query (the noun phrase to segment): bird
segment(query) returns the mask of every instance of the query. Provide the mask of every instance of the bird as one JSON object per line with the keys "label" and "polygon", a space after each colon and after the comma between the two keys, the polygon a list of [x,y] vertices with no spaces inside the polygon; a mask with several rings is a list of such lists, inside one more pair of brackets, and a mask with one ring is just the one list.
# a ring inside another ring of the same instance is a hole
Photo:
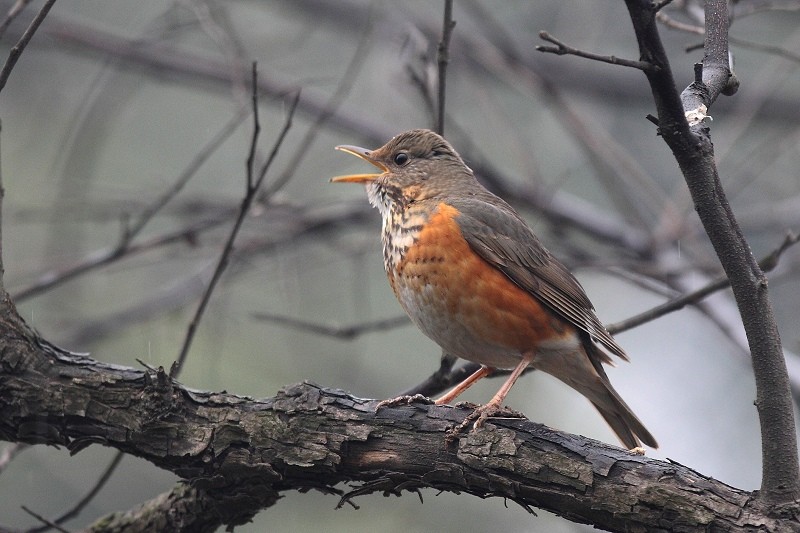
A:
{"label": "bird", "polygon": [[546,249],[523,218],[506,202],[481,185],[470,168],[447,140],[429,129],[415,129],[398,134],[378,149],[370,150],[351,145],[339,145],[336,149],[363,159],[381,170],[377,173],[344,175],[330,179],[336,183],[359,183],[365,186],[369,202],[381,213],[383,260],[390,287],[410,319],[422,332],[440,346],[444,354],[480,364],[479,369],[434,402],[440,405],[449,404],[474,383],[500,369],[512,369],[508,378],[490,401],[476,408],[465,424],[475,420],[474,429],[482,425],[487,418],[502,412],[505,397],[522,373],[529,367],[550,374],[585,396],[602,416],[626,448],[641,450],[641,443],[657,449],[657,441],[612,386],[602,365],[613,363],[610,353],[628,362],[627,354],[601,323],[584,289],[570,271]]}

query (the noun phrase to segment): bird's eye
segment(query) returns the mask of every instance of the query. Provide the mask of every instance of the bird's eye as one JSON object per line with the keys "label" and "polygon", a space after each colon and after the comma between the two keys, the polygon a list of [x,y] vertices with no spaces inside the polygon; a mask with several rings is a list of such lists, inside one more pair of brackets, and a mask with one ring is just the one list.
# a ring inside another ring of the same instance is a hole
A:
{"label": "bird's eye", "polygon": [[408,163],[410,159],[409,155],[407,153],[403,152],[398,152],[394,157],[394,163],[398,165],[398,166],[402,166]]}

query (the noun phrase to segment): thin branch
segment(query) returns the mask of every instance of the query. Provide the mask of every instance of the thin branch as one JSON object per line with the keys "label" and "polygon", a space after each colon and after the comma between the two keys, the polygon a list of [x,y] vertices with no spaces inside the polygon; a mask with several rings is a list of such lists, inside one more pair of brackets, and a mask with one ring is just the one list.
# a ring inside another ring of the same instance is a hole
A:
{"label": "thin branch", "polygon": [[38,280],[14,293],[15,301],[19,302],[41,294],[53,288],[96,269],[114,263],[123,258],[174,243],[191,241],[199,233],[215,227],[224,222],[223,218],[204,222],[150,239],[145,242],[134,245],[133,241],[145,227],[185,186],[198,172],[203,165],[230,136],[249,113],[246,108],[242,108],[225,124],[215,136],[206,143],[180,174],[170,188],[137,215],[132,225],[126,225],[118,243],[111,247],[94,251],[71,266],[51,270],[38,276]]}
{"label": "thin branch", "polygon": [[[660,305],[632,317],[606,326],[606,328],[610,333],[615,334],[629,330],[683,308],[687,305],[693,305],[710,295],[726,288],[730,287],[730,281],[727,276],[722,276],[699,289],[670,300]],[[763,258],[758,264],[767,272],[775,268],[782,254],[790,247],[800,241],[800,234],[788,233],[778,248]]]}
{"label": "thin branch", "polygon": [[658,68],[650,62],[632,60],[611,56],[604,56],[590,52],[584,51],[567,45],[554,37],[546,31],[540,31],[539,37],[544,40],[552,43],[556,45],[555,47],[539,45],[535,47],[537,51],[559,55],[573,55],[596,61],[635,68],[644,71],[650,71]]}
{"label": "thin branch", "polygon": [[451,36],[456,23],[453,19],[453,0],[445,0],[442,32],[442,36],[438,48],[437,60],[438,64],[438,96],[437,123],[436,130],[440,135],[444,135],[445,107],[446,85],[446,72],[449,61],[449,48]]}
{"label": "thin branch", "polygon": [[[800,62],[800,54],[778,46],[764,44],[729,36],[729,43],[740,47],[749,49],[780,57],[795,62]],[[681,22],[674,19],[662,12],[657,15],[657,20],[669,28],[697,35],[704,35],[705,31],[703,27]],[[705,45],[692,45],[685,50],[688,52]]]}
{"label": "thin branch", "polygon": [[255,312],[250,315],[256,319],[287,326],[315,334],[332,337],[338,339],[351,340],[368,333],[387,330],[405,326],[410,324],[408,317],[405,315],[348,326],[324,325],[271,313]]}
{"label": "thin branch", "polygon": [[259,198],[260,202],[265,203],[288,182],[297,170],[303,158],[309,154],[312,145],[324,124],[335,115],[349,94],[362,69],[366,64],[365,57],[371,49],[371,42],[370,38],[373,26],[370,24],[365,27],[355,51],[343,73],[337,86],[333,93],[308,129],[302,140],[297,143],[297,148],[285,166],[285,171],[273,182],[268,186]]}
{"label": "thin branch", "polygon": [[56,0],[47,0],[15,46],[10,50],[8,58],[0,73],[0,92],[4,88],[13,69],[22,53],[43,21],[54,4]]}
{"label": "thin branch", "polygon": [[51,270],[40,275],[38,281],[13,292],[15,302],[20,302],[32,298],[68,281],[124,258],[130,257],[143,253],[156,250],[168,245],[180,243],[193,243],[199,234],[215,228],[228,221],[224,216],[216,219],[204,221],[197,224],[157,236],[137,244],[129,244],[121,249],[117,246],[109,248],[97,250],[73,265],[60,269]]}
{"label": "thin branch", "polygon": [[130,242],[152,219],[159,211],[177,195],[224,142],[229,138],[248,115],[250,110],[243,105],[236,113],[199,151],[177,178],[170,188],[166,191],[150,205],[145,208],[137,217],[135,222],[127,228],[118,247],[124,249]]}
{"label": "thin branch", "polygon": [[32,0],[17,0],[9,9],[6,15],[6,17],[0,25],[0,37],[1,39],[8,27],[15,19],[24,9]]}
{"label": "thin branch", "polygon": [[170,370],[170,378],[178,376],[187,357],[200,322],[214,290],[228,264],[237,236],[268,171],[272,164],[292,124],[292,120],[300,98],[300,91],[296,92],[289,109],[285,123],[274,144],[270,154],[260,170],[257,179],[253,177],[254,168],[255,148],[260,130],[260,125],[258,117],[258,85],[256,64],[253,63],[253,101],[254,131],[249,154],[247,160],[246,180],[247,188],[236,220],[229,236],[222,251],[211,279],[199,303],[192,320],[188,326],[180,354]]}
{"label": "thin branch", "polygon": [[57,524],[47,519],[35,512],[30,509],[26,506],[22,505],[21,507],[23,511],[24,511],[34,518],[41,522],[45,525],[42,530],[48,530],[52,528],[63,533],[71,533],[66,529],[61,527]]}
{"label": "thin branch", "polygon": [[29,529],[27,533],[42,533],[52,528],[62,529],[57,526],[77,516],[94,498],[103,488],[110,478],[118,466],[125,454],[124,452],[118,451],[109,464],[92,487],[83,498],[76,503],[72,508],[53,520],[45,521],[46,526]]}

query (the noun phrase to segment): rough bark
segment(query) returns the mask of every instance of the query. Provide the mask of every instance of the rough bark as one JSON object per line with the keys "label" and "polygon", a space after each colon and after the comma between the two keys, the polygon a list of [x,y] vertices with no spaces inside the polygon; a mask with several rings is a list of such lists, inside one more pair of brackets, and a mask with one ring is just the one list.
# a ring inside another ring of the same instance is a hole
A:
{"label": "rough bark", "polygon": [[[243,524],[257,512],[276,503],[282,491],[316,489],[343,495],[343,501],[371,492],[398,493],[425,488],[507,498],[528,509],[537,507],[612,531],[800,531],[796,508],[768,509],[749,493],[713,480],[679,464],[659,461],[520,419],[493,419],[483,428],[447,442],[444,434],[470,410],[419,403],[374,411],[375,401],[355,398],[342,391],[325,389],[310,383],[289,386],[272,398],[257,400],[232,394],[193,391],[170,379],[163,369],[138,370],[102,363],[83,355],[64,352],[41,339],[24,324],[7,300],[0,321],[0,438],[10,441],[65,446],[75,454],[88,445],[101,444],[141,457],[182,477],[185,482],[139,508],[110,515],[92,526],[92,531],[142,531],[154,525],[180,531],[212,530],[218,525]],[[337,485],[349,483],[346,495]]]}

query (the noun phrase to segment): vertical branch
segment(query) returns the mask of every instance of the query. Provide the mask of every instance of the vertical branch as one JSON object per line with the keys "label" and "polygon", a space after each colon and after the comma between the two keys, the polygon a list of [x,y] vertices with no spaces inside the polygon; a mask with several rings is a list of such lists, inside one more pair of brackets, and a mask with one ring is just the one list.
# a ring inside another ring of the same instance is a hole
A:
{"label": "vertical branch", "polygon": [[656,69],[646,71],[658,112],[659,132],[672,151],[684,176],[699,217],[729,280],[741,316],[751,352],[757,397],[756,401],[762,437],[762,486],[757,498],[771,504],[789,503],[800,497],[800,469],[798,465],[796,432],[788,376],[780,339],[768,291],[767,280],[757,263],[729,205],[720,181],[709,130],[703,119],[707,110],[719,94],[735,92],[737,82],[729,71],[727,2],[723,0],[706,0],[706,52],[703,65],[695,67],[695,80],[678,98],[668,61],[655,24],[656,10],[650,0],[626,0],[639,45],[641,58],[655,65]]}
{"label": "vertical branch", "polygon": [[27,45],[39,27],[46,17],[49,11],[55,2],[55,0],[48,0],[42,7],[36,16],[25,31],[20,39],[14,47],[10,50],[8,58],[0,73],[0,92],[4,88],[11,73],[19,58]]}
{"label": "vertical branch", "polygon": [[215,269],[195,312],[194,316],[187,329],[186,335],[179,356],[170,370],[170,377],[175,378],[180,372],[187,357],[198,327],[215,288],[229,262],[230,257],[233,251],[235,241],[248,212],[291,126],[293,117],[299,103],[300,91],[297,92],[291,104],[284,126],[275,142],[267,160],[259,170],[258,176],[254,178],[254,170],[255,150],[260,130],[258,114],[257,79],[257,71],[255,63],[253,69],[253,95],[254,131],[247,160],[246,177],[246,191],[232,229],[221,253]]}
{"label": "vertical branch", "polygon": [[733,95],[738,88],[738,82],[731,70],[728,33],[729,21],[727,0],[707,0],[705,4],[705,31],[702,81],[705,86],[714,89],[710,96],[713,103],[719,91],[726,95]]}
{"label": "vertical branch", "polygon": [[438,110],[436,130],[442,136],[444,132],[445,106],[446,84],[446,72],[449,61],[449,46],[452,33],[456,23],[452,18],[453,4],[453,0],[445,0],[442,35],[438,48]]}

